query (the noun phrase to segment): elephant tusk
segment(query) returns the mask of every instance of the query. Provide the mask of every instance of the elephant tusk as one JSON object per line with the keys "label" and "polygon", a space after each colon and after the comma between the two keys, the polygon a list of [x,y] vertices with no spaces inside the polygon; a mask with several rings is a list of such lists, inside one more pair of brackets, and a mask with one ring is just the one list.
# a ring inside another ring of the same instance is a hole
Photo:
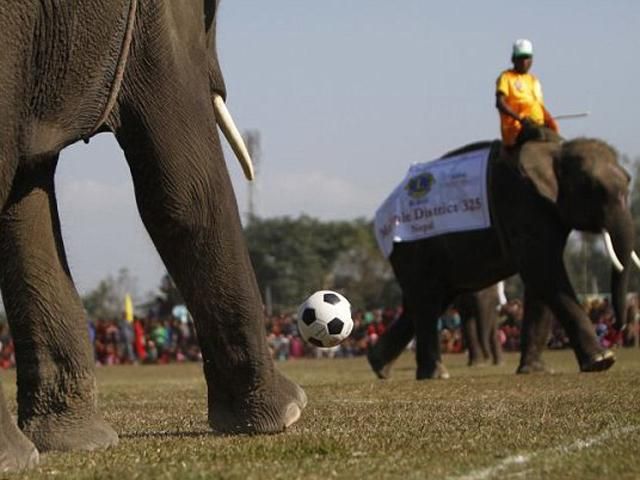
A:
{"label": "elephant tusk", "polygon": [[640,259],[636,253],[635,251],[632,251],[631,257],[636,266],[640,269]]}
{"label": "elephant tusk", "polygon": [[219,95],[213,94],[213,103],[216,116],[216,121],[240,163],[247,180],[251,181],[255,179],[253,164],[243,139],[236,126],[227,108],[223,98]]}
{"label": "elephant tusk", "polygon": [[613,246],[610,234],[605,230],[603,230],[603,235],[606,249],[609,256],[612,262],[614,267],[621,273],[624,269],[623,265],[618,258],[613,247]]}

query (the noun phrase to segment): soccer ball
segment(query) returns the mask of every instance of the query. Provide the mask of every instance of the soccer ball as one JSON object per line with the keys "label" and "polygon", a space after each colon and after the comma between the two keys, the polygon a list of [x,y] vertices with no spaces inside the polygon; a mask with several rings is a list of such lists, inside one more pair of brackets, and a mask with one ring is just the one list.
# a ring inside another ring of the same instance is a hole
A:
{"label": "soccer ball", "polygon": [[348,337],[353,328],[353,321],[351,317],[351,307],[349,301],[339,293],[327,290],[316,292],[307,298],[299,308],[297,321],[298,329],[303,340],[317,347],[328,348],[336,346]]}

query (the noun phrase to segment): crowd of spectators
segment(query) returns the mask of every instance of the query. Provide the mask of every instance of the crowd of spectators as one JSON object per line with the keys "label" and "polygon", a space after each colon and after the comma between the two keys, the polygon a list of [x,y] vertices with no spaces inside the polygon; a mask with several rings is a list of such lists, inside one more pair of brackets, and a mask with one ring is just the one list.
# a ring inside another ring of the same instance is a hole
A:
{"label": "crowd of spectators", "polygon": [[129,322],[123,319],[118,320],[99,320],[89,323],[90,338],[94,346],[96,365],[108,365],[134,363],[153,363],[164,364],[172,362],[197,361],[201,358],[193,322],[180,320],[172,317],[162,318],[153,317],[144,319],[135,318],[133,322]]}
{"label": "crowd of spectators", "polygon": [[[89,337],[94,347],[96,366],[139,363],[150,364],[163,364],[173,362],[200,361],[201,356],[193,323],[188,317],[176,318],[171,315],[160,316],[154,315],[147,318],[136,318],[131,322],[122,319],[97,319],[88,321]],[[402,312],[401,307],[353,311],[354,328],[351,335],[339,346],[329,349],[318,349],[304,342],[299,336],[294,314],[278,314],[267,316],[265,325],[268,344],[274,358],[279,361],[304,357],[352,357],[365,354],[369,345],[374,344],[385,330]],[[640,334],[637,323],[630,323],[620,331],[615,328],[613,312],[607,298],[595,296],[583,300],[583,306],[592,322],[601,345],[606,348],[635,345]],[[519,351],[523,308],[522,301],[516,298],[501,306],[498,313],[499,340],[504,351]],[[461,353],[467,349],[463,338],[460,314],[453,308],[449,308],[439,320],[442,351],[446,353]],[[0,368],[12,368],[15,364],[14,346],[7,324],[0,322]],[[548,348],[569,348],[569,340],[559,323],[554,318]],[[628,318],[639,316],[637,296],[632,295],[628,304]]]}
{"label": "crowd of spectators", "polygon": [[369,344],[376,342],[378,338],[384,331],[387,325],[393,321],[399,313],[400,309],[387,308],[370,311],[355,310],[352,314],[354,324],[352,332],[339,346],[327,349],[319,349],[303,342],[298,333],[295,314],[282,314],[268,317],[266,325],[267,341],[275,359],[280,360],[309,356],[324,357],[351,357],[365,354]]}

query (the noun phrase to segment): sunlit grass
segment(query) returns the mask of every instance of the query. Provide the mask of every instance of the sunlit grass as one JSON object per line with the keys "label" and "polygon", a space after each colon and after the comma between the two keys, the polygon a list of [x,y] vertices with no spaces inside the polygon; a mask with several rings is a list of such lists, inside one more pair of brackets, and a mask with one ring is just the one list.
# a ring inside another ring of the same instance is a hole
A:
{"label": "sunlit grass", "polygon": [[[284,434],[272,436],[222,438],[209,435],[206,420],[206,391],[200,365],[138,366],[97,369],[102,412],[120,435],[119,446],[99,453],[44,454],[40,468],[11,478],[112,478],[120,480],[135,478],[224,478],[234,479],[415,478],[640,478],[640,462],[640,350],[617,350],[618,362],[609,372],[598,374],[579,374],[571,351],[546,352],[546,360],[558,372],[553,375],[515,376],[516,354],[507,354],[504,366],[469,369],[462,354],[444,358],[453,378],[447,381],[415,382],[412,356],[401,357],[389,381],[375,380],[364,358],[341,360],[302,360],[280,363],[278,367],[304,386],[310,402],[299,423]],[[6,395],[15,396],[14,376],[3,374]]]}

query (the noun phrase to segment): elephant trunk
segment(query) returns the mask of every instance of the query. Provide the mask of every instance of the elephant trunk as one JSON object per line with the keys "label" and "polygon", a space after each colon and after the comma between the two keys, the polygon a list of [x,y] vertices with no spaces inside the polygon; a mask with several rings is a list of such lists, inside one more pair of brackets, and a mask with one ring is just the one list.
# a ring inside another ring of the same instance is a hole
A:
{"label": "elephant trunk", "polygon": [[605,236],[605,244],[610,244],[606,247],[610,252],[610,256],[614,255],[618,260],[611,259],[614,265],[611,274],[611,300],[616,320],[615,325],[617,329],[621,328],[625,321],[624,317],[626,310],[626,297],[630,272],[632,263],[631,257],[634,240],[633,224],[630,212],[626,209],[621,209],[618,213],[610,218],[610,222],[606,225]]}

